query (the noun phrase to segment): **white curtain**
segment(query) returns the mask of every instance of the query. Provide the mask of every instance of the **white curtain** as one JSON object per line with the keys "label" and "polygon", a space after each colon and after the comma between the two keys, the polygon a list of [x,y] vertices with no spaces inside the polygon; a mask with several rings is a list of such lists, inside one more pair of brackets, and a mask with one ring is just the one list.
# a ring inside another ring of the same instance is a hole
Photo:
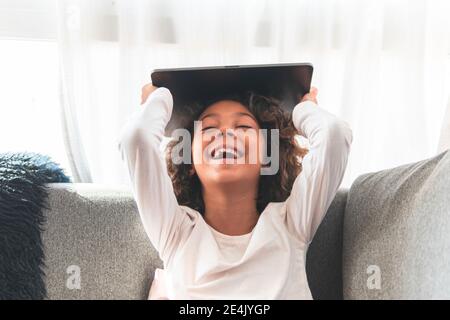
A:
{"label": "white curtain", "polygon": [[443,127],[450,81],[446,67],[449,61],[450,18],[450,2],[443,0],[388,0],[384,1],[288,0],[249,1],[227,0],[206,1],[130,0],[103,1],[99,0],[59,0],[59,38],[62,66],[62,87],[66,134],[66,143],[74,168],[75,177],[78,181],[102,183],[127,183],[126,174],[117,149],[116,141],[119,131],[129,114],[139,107],[141,86],[149,81],[151,70],[158,67],[200,66],[289,62],[312,62],[314,66],[313,85],[319,88],[319,104],[349,122],[353,130],[354,141],[343,186],[348,186],[360,174],[423,159],[435,155]]}
{"label": "white curtain", "polygon": [[448,149],[450,149],[450,96],[449,96],[447,108],[443,121],[443,124],[439,141],[438,152],[442,152]]}

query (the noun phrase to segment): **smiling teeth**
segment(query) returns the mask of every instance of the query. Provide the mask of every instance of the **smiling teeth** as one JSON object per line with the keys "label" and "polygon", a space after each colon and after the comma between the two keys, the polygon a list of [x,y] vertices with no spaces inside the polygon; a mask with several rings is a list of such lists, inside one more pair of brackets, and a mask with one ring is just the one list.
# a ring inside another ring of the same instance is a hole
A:
{"label": "smiling teeth", "polygon": [[213,159],[220,159],[224,158],[224,154],[226,159],[227,157],[228,159],[227,155],[231,155],[232,157],[232,158],[236,159],[238,155],[236,151],[234,149],[226,148],[219,148],[213,152]]}

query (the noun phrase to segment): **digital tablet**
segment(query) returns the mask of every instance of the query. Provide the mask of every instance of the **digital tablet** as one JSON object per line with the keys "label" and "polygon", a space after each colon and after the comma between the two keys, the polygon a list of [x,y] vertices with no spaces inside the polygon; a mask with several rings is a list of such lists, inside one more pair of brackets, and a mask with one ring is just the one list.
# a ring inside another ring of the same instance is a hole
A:
{"label": "digital tablet", "polygon": [[290,113],[301,97],[309,91],[314,67],[309,63],[290,63],[285,64],[237,65],[181,68],[155,69],[151,75],[152,84],[157,87],[167,87],[171,92],[173,97],[174,105],[172,116],[166,128],[166,135],[170,136],[173,130],[177,128],[186,127],[186,120],[193,121],[186,115],[188,108],[196,102],[201,103],[219,96],[250,91],[278,99],[285,110]]}

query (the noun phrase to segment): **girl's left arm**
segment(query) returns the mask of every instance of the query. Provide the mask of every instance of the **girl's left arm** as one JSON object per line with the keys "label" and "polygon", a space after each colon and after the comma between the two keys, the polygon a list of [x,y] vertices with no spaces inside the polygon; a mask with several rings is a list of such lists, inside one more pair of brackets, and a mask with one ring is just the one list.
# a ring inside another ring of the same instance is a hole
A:
{"label": "girl's left arm", "polygon": [[337,192],[338,188],[342,181],[345,171],[350,148],[353,138],[351,129],[347,123],[320,107],[314,102],[308,100],[295,105],[292,116],[294,125],[300,133],[309,140],[310,147],[308,152],[302,161],[302,170],[294,182],[290,195],[286,201],[286,222],[288,229],[302,241],[309,245],[313,237]]}

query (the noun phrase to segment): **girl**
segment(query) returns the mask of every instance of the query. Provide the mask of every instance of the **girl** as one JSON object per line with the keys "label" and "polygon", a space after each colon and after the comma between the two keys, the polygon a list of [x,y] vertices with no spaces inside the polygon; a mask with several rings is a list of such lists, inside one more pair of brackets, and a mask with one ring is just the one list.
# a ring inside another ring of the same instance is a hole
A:
{"label": "girl", "polygon": [[[333,199],[343,178],[352,139],[352,132],[348,124],[317,105],[317,89],[312,88],[295,107],[290,117],[286,116],[277,100],[250,93],[217,99],[207,103],[195,117],[201,124],[201,130],[190,128],[192,147],[191,163],[175,164],[169,155],[178,141],[169,143],[167,166],[160,152],[160,143],[171,115],[173,102],[170,91],[166,88],[156,88],[150,84],[143,88],[142,107],[136,111],[124,127],[120,137],[119,147],[128,168],[133,192],[145,230],[164,264],[164,270],[157,268],[150,292],[150,299],[312,299],[305,271],[305,259],[308,246]],[[249,162],[250,148],[256,145],[259,156],[265,148],[279,148],[279,168],[275,175],[260,175],[264,164],[259,160]],[[279,142],[274,145],[260,134],[244,135],[235,132],[259,131],[259,129],[279,129]],[[309,139],[310,150],[301,149],[294,138],[297,133]],[[242,163],[226,163],[228,158],[246,160]]]}

